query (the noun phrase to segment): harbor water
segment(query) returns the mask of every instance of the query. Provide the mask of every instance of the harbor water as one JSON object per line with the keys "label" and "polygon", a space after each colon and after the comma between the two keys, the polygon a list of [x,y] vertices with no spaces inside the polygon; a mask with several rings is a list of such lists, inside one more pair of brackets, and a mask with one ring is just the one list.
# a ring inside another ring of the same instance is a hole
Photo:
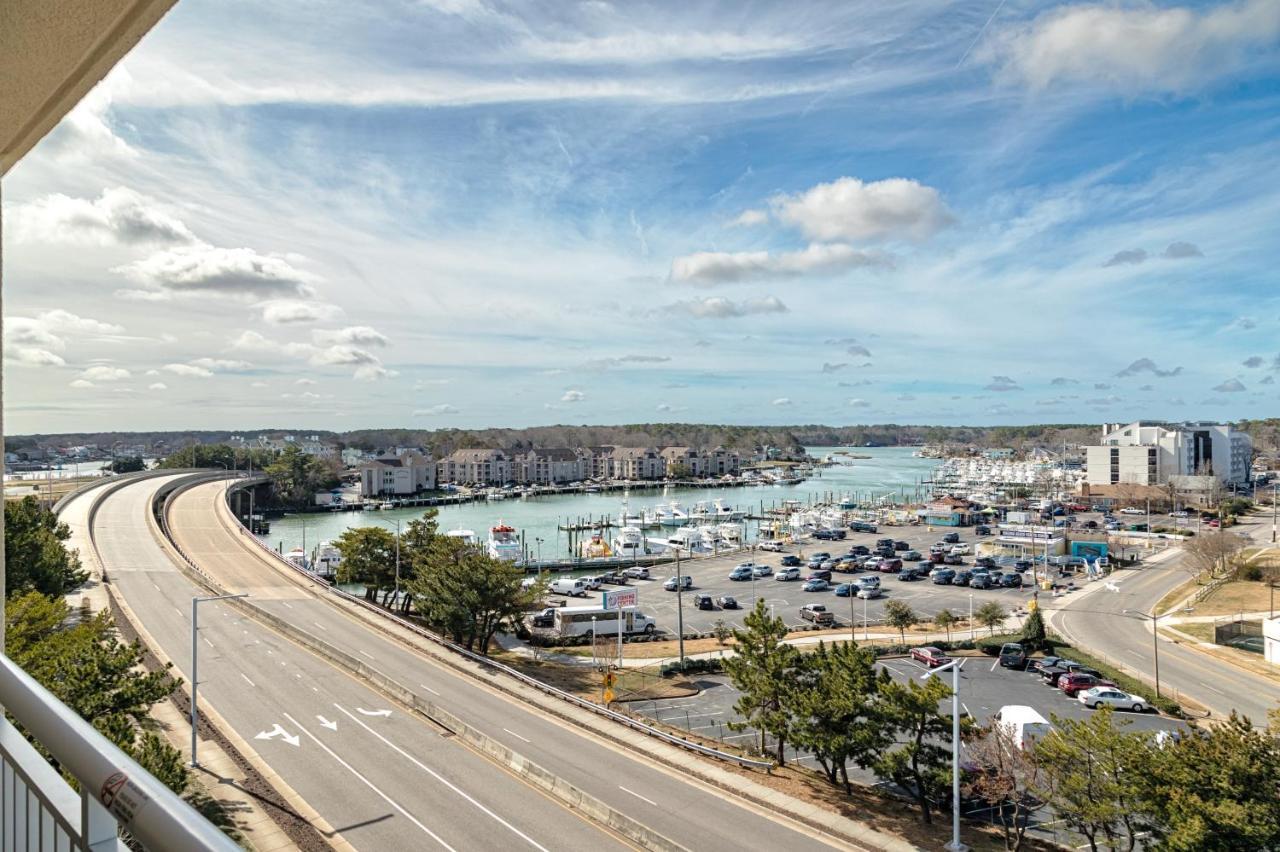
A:
{"label": "harbor water", "polygon": [[[916,499],[919,482],[929,479],[939,460],[915,457],[911,447],[811,447],[807,452],[821,460],[835,452],[842,463],[816,468],[811,477],[795,485],[688,488],[645,488],[629,492],[629,507],[633,512],[675,500],[687,509],[700,501],[723,499],[726,504],[755,515],[788,499],[807,503],[845,495],[864,501],[886,498],[909,501]],[[489,528],[501,522],[515,528],[521,535],[530,558],[550,560],[570,557],[571,536],[559,526],[609,518],[616,525],[623,499],[623,492],[579,493],[472,502],[438,507],[440,530],[466,529],[474,531],[479,541],[486,541]],[[270,533],[262,541],[283,552],[303,545],[309,553],[319,541],[336,539],[349,527],[380,525],[393,529],[398,519],[402,525],[422,515],[422,507],[373,511],[293,514],[272,520]]]}

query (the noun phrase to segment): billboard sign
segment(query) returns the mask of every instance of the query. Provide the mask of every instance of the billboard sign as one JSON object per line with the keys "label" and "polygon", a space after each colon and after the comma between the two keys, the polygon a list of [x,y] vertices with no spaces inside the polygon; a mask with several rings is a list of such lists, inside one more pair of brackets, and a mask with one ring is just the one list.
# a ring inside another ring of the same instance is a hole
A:
{"label": "billboard sign", "polygon": [[636,606],[638,603],[638,589],[617,589],[619,590],[605,591],[603,594],[603,609],[616,609]]}

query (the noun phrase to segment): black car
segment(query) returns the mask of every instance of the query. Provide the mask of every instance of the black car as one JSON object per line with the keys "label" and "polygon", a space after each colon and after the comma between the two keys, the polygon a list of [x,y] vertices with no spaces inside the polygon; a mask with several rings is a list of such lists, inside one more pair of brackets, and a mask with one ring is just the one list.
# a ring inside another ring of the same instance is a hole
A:
{"label": "black car", "polygon": [[1084,522],[1084,529],[1096,530],[1099,526],[1097,521],[1091,520]]}
{"label": "black car", "polygon": [[986,525],[977,525],[974,529],[975,535],[982,536],[987,536],[992,534],[992,531],[990,527]]}
{"label": "black car", "polygon": [[830,541],[843,540],[846,536],[845,530],[827,530],[819,530],[814,533],[814,538],[820,540],[826,540]]}
{"label": "black car", "polygon": [[832,574],[831,570],[819,568],[812,571],[806,579],[822,579],[828,582],[832,581]]}
{"label": "black car", "polygon": [[997,564],[994,558],[989,556],[980,556],[975,558],[974,562],[974,566],[983,568],[994,569]]}
{"label": "black car", "polygon": [[897,574],[898,581],[912,581],[922,579],[925,575],[922,569],[912,567],[910,568],[905,568]]}
{"label": "black car", "polygon": [[1028,663],[1026,651],[1020,643],[1005,643],[1001,648],[999,656],[999,665],[1004,668],[1025,669]]}
{"label": "black car", "polygon": [[1032,659],[1027,662],[1027,671],[1035,672],[1042,668],[1055,667],[1064,659],[1057,656],[1046,656],[1039,659]]}
{"label": "black car", "polygon": [[896,551],[892,545],[881,545],[876,547],[874,553],[879,556],[889,558],[896,556]]}
{"label": "black car", "polygon": [[865,545],[859,544],[850,546],[848,553],[853,556],[867,556],[871,553],[870,548]]}
{"label": "black car", "polygon": [[876,541],[876,547],[883,547],[885,546],[892,547],[895,541],[891,538],[881,538]]}
{"label": "black car", "polygon": [[1057,665],[1046,667],[1042,665],[1037,668],[1036,672],[1044,681],[1050,685],[1056,685],[1057,680],[1061,675],[1070,673],[1081,666],[1071,661],[1060,660]]}
{"label": "black car", "polygon": [[1032,568],[1034,564],[1031,560],[1025,559],[1018,559],[1014,564],[1015,571],[1022,572],[1026,571]]}
{"label": "black car", "polygon": [[714,602],[711,596],[706,594],[699,594],[694,596],[694,602],[697,609],[702,610],[713,610],[715,607]]}
{"label": "black car", "polygon": [[968,586],[974,589],[987,589],[991,588],[992,584],[989,574],[985,572],[973,573]]}
{"label": "black car", "polygon": [[955,544],[960,542],[960,538],[959,534],[955,532],[944,534],[942,541],[949,544]]}
{"label": "black car", "polygon": [[873,534],[877,532],[877,527],[873,524],[861,521],[854,521],[849,526],[850,530],[857,532],[869,533]]}
{"label": "black car", "polygon": [[972,572],[968,570],[961,570],[956,572],[952,580],[952,584],[958,586],[968,586],[973,576]]}
{"label": "black car", "polygon": [[933,583],[939,585],[948,585],[952,584],[956,573],[953,569],[939,569],[934,572],[932,578]]}
{"label": "black car", "polygon": [[1000,585],[1006,588],[1020,588],[1023,584],[1023,576],[1016,572],[1005,575],[1001,578]]}
{"label": "black car", "polygon": [[893,546],[896,551],[903,551],[911,549],[910,545],[907,541],[897,540],[893,542]]}
{"label": "black car", "polygon": [[533,615],[531,621],[534,628],[548,628],[554,626],[554,618],[555,608],[550,607],[539,611]]}
{"label": "black car", "polygon": [[780,563],[781,567],[800,567],[803,563],[797,555],[793,554],[787,554],[782,557]]}

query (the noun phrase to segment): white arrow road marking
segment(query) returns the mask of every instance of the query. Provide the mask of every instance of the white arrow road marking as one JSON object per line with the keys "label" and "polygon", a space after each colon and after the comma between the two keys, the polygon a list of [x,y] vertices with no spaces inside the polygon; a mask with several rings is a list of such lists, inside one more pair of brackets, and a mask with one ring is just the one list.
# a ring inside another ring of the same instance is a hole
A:
{"label": "white arrow road marking", "polygon": [[1108,591],[1115,592],[1119,592],[1120,590],[1116,584],[1112,582],[1105,583],[1105,587]]}
{"label": "white arrow road marking", "polygon": [[375,731],[355,716],[335,703],[334,707],[372,734],[398,753],[475,806],[483,812],[542,852],[550,852],[541,845],[465,792],[379,733]]}
{"label": "white arrow road marking", "polygon": [[322,715],[315,716],[322,726],[334,731],[337,731],[337,722],[328,720]]}
{"label": "white arrow road marking", "polygon": [[279,737],[289,744],[299,748],[300,742],[300,737],[296,735],[291,735],[277,723],[276,723],[271,731],[262,731],[255,736],[255,739],[267,740]]}
{"label": "white arrow road marking", "polygon": [[373,711],[367,710],[363,708],[356,708],[359,713],[368,716],[379,716],[388,717],[392,714],[389,709],[385,709]]}
{"label": "white arrow road marking", "polygon": [[397,802],[391,798],[339,756],[287,713],[284,713],[285,718],[301,730],[304,734],[381,798],[401,813],[415,825],[449,852],[457,852]]}

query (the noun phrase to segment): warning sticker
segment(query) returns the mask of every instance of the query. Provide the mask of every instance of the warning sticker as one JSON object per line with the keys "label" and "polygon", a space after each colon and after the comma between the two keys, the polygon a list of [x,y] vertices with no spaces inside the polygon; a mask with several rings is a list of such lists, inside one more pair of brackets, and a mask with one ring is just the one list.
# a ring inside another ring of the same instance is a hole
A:
{"label": "warning sticker", "polygon": [[99,796],[101,803],[122,823],[129,824],[150,800],[150,796],[123,771],[118,771],[111,774],[103,783]]}

